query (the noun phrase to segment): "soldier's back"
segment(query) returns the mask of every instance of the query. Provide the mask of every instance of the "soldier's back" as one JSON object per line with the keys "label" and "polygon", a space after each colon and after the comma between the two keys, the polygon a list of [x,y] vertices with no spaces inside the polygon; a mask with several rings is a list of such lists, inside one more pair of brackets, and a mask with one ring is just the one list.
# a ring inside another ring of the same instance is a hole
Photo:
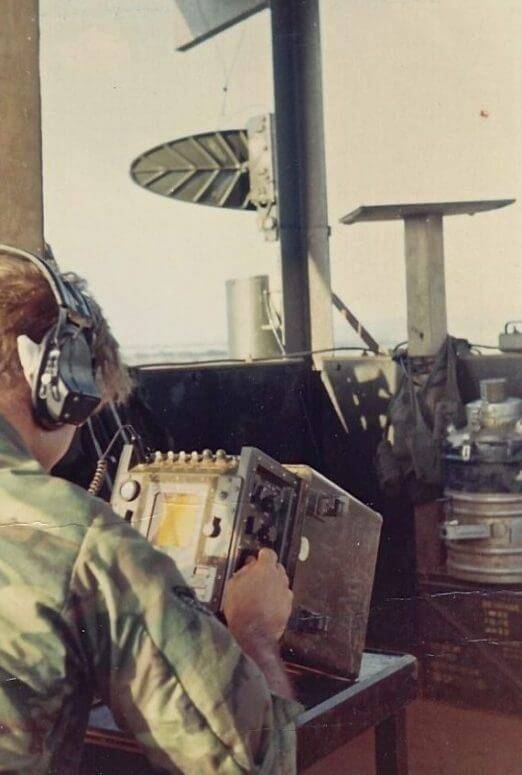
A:
{"label": "soldier's back", "polygon": [[91,500],[83,491],[66,481],[49,476],[27,452],[17,434],[0,417],[0,771],[36,773],[48,772],[56,752],[60,751],[60,774],[74,770],[91,698],[91,688],[85,680],[85,657],[75,623],[63,615],[69,593],[71,577],[80,546],[93,518]]}

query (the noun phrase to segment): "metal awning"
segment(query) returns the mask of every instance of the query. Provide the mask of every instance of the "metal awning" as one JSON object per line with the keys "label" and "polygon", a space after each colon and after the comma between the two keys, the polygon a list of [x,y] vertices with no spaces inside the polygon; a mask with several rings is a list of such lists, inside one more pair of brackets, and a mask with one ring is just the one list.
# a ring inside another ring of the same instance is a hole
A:
{"label": "metal awning", "polygon": [[399,220],[410,217],[416,217],[432,215],[457,215],[464,214],[473,215],[478,212],[483,212],[498,209],[513,204],[516,199],[500,199],[496,200],[485,200],[450,202],[420,203],[361,206],[340,219],[343,224],[350,225],[361,222],[369,222]]}

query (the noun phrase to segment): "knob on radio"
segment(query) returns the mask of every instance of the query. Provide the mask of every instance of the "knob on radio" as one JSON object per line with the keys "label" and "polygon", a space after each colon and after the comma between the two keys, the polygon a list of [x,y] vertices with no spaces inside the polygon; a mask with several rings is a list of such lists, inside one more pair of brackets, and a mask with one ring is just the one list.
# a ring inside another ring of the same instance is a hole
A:
{"label": "knob on radio", "polygon": [[131,501],[135,499],[138,495],[140,491],[140,487],[139,483],[135,480],[130,479],[124,482],[123,482],[120,488],[120,495],[123,500],[127,501]]}

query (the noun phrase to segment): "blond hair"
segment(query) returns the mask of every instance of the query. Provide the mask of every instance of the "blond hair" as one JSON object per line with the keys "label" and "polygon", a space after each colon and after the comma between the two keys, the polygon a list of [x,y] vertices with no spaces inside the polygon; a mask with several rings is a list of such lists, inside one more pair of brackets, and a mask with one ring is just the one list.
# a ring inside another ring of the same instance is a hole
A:
{"label": "blond hair", "polygon": [[[23,383],[23,374],[17,350],[17,337],[24,334],[36,342],[40,342],[58,318],[58,306],[50,286],[43,274],[29,261],[0,252],[0,378],[5,386],[15,389]],[[113,400],[122,404],[128,397],[132,388],[132,382],[120,356],[119,347],[110,330],[109,326],[96,302],[92,300],[99,317],[99,322],[94,348],[94,354],[97,370],[96,379],[105,401]],[[86,283],[75,274],[69,273],[62,276],[82,290],[86,290]]]}

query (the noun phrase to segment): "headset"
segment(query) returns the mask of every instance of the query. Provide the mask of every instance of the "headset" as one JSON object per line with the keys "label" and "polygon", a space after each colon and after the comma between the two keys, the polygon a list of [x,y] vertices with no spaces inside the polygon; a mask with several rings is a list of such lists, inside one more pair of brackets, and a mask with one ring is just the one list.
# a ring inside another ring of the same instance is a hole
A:
{"label": "headset", "polygon": [[66,424],[81,425],[90,417],[101,402],[101,394],[96,382],[96,362],[93,349],[99,324],[99,318],[89,297],[60,275],[49,248],[49,259],[43,259],[33,253],[8,245],[0,244],[0,252],[29,261],[41,271],[50,286],[58,306],[58,318],[36,347],[36,361],[34,370],[28,379],[31,389],[31,396],[34,418],[40,426],[49,430]]}

